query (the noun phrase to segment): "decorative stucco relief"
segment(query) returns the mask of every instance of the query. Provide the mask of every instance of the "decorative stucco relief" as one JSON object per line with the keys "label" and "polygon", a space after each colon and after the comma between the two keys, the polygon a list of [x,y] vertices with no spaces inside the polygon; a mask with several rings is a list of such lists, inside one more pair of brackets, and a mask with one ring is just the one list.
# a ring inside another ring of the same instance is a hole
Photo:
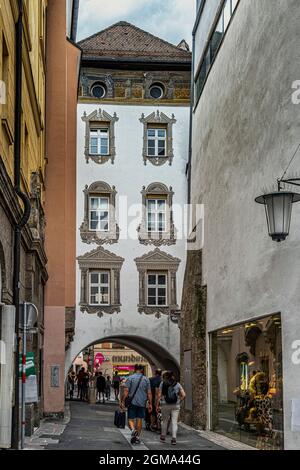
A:
{"label": "decorative stucco relief", "polygon": [[[135,259],[136,264],[139,274],[139,297],[138,312],[142,314],[143,313],[147,315],[155,315],[158,319],[163,315],[171,315],[179,310],[179,306],[177,304],[177,289],[176,276],[180,262],[180,259],[174,257],[169,254],[162,251],[157,247],[155,250]],[[152,272],[167,272],[167,300],[168,298],[167,306],[151,306],[147,305],[147,275],[149,271]]]}
{"label": "decorative stucco relief", "polygon": [[[94,111],[88,115],[85,111],[81,121],[86,122],[85,143],[85,152],[84,152],[87,164],[91,160],[98,164],[103,164],[110,160],[113,165],[115,158],[116,154],[115,139],[115,124],[119,119],[116,113],[112,116],[103,110],[99,109]],[[101,126],[107,124],[109,131],[109,155],[95,155],[90,153],[90,132],[93,127]]]}
{"label": "decorative stucco relief", "polygon": [[[81,311],[91,314],[97,314],[100,318],[105,314],[119,313],[121,305],[120,296],[120,273],[124,260],[124,258],[118,256],[102,247],[98,247],[98,248],[77,258],[81,274],[81,284],[80,307]],[[89,274],[93,271],[101,271],[105,270],[110,272],[110,305],[90,305],[89,298]]]}
{"label": "decorative stucco relief", "polygon": [[[171,166],[174,157],[173,142],[173,125],[177,122],[173,113],[170,118],[162,112],[160,113],[158,109],[156,113],[155,111],[146,117],[143,113],[140,122],[144,125],[143,142],[143,156],[144,164],[146,165],[148,161],[156,166],[161,166],[168,162]],[[148,129],[150,124],[155,125],[165,125],[167,130],[167,142],[166,155],[156,157],[148,155]]]}

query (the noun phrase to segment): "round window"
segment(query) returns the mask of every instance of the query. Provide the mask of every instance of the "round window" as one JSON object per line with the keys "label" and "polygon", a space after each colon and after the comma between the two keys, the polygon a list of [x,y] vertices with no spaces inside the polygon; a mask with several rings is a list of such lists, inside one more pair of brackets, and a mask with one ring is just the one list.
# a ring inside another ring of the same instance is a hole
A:
{"label": "round window", "polygon": [[106,93],[106,89],[105,85],[103,85],[99,83],[96,83],[92,88],[92,95],[96,98],[100,99],[105,97]]}
{"label": "round window", "polygon": [[163,97],[164,91],[163,87],[162,86],[158,84],[155,84],[150,87],[150,96],[154,99],[161,99]]}

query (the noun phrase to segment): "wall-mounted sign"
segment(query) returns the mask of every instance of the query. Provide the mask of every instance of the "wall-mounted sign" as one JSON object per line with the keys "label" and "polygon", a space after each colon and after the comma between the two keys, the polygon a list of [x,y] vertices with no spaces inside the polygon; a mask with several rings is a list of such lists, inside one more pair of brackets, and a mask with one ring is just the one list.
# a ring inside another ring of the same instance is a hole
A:
{"label": "wall-mounted sign", "polygon": [[[34,353],[30,352],[26,354],[26,375],[25,398],[25,403],[34,403],[38,402],[38,392],[37,379],[35,365],[34,357]],[[22,396],[22,354],[19,357],[19,379],[20,377],[19,384],[19,396],[21,402]]]}
{"label": "wall-mounted sign", "polygon": [[[34,353],[30,352],[29,351],[26,355],[26,377],[33,376],[37,375],[36,374],[34,358]],[[20,353],[19,358],[19,376],[21,379],[22,375],[22,356]]]}
{"label": "wall-mounted sign", "polygon": [[125,355],[121,356],[121,355],[119,356],[112,356],[112,361],[115,363],[135,363],[133,364],[143,363],[147,362],[145,358],[141,356],[135,355]]}
{"label": "wall-mounted sign", "polygon": [[58,365],[55,365],[51,366],[51,379],[50,381],[51,387],[56,388],[58,388],[60,385],[60,366]]}

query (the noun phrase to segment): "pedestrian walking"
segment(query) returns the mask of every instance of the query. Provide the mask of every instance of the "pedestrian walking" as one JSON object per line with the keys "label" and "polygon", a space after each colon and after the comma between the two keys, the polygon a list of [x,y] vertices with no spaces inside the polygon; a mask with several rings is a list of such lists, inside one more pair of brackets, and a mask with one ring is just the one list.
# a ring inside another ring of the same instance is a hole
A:
{"label": "pedestrian walking", "polygon": [[74,396],[74,392],[75,386],[76,374],[73,370],[69,372],[68,377],[68,388],[69,396],[70,400],[72,400]]}
{"label": "pedestrian walking", "polygon": [[81,399],[84,401],[88,401],[88,394],[89,388],[90,374],[86,371],[85,371],[83,376],[82,385],[82,390]]}
{"label": "pedestrian walking", "polygon": [[115,396],[115,400],[117,400],[119,399],[120,385],[120,377],[117,370],[116,372],[115,370],[115,375],[113,377],[113,385]]}
{"label": "pedestrian walking", "polygon": [[158,419],[158,413],[156,407],[156,405],[157,397],[160,385],[162,381],[162,373],[161,369],[157,369],[154,376],[150,378],[151,391],[152,395],[152,412],[149,416],[148,426],[151,431],[154,432],[160,430],[160,423]]}
{"label": "pedestrian walking", "polygon": [[177,441],[178,421],[180,409],[180,403],[184,400],[186,395],[180,383],[176,381],[175,374],[171,371],[164,373],[162,384],[161,382],[159,389],[156,404],[156,408],[158,412],[160,406],[161,406],[162,418],[162,430],[160,439],[162,443],[166,442],[166,438],[168,427],[168,422],[171,417],[171,427],[172,437],[171,444],[176,445]]}
{"label": "pedestrian walking", "polygon": [[77,398],[80,398],[80,400],[83,400],[85,395],[86,379],[88,375],[83,366],[79,371],[77,375],[77,386],[78,384]]}
{"label": "pedestrian walking", "polygon": [[96,380],[97,394],[99,402],[101,402],[101,396],[102,398],[103,405],[105,402],[106,382],[106,380],[102,372],[98,372],[97,375]]}
{"label": "pedestrian walking", "polygon": [[112,384],[111,377],[109,376],[107,376],[106,381],[105,395],[107,400],[110,400],[111,396],[111,390]]}
{"label": "pedestrian walking", "polygon": [[122,397],[120,408],[121,410],[128,409],[128,424],[131,431],[132,432],[131,443],[136,445],[140,444],[140,440],[143,421],[145,419],[147,402],[148,404],[148,410],[150,414],[152,411],[152,398],[150,382],[148,378],[144,376],[144,367],[141,365],[135,365],[135,373],[128,378],[125,383],[124,393]]}

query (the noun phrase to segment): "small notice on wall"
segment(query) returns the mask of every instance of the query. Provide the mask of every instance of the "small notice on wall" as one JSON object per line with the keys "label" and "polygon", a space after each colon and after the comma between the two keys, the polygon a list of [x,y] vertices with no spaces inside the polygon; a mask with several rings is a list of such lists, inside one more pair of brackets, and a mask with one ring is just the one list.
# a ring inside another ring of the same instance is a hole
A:
{"label": "small notice on wall", "polygon": [[60,386],[60,382],[59,378],[60,374],[60,366],[58,365],[53,365],[55,366],[51,366],[51,387],[57,388]]}
{"label": "small notice on wall", "polygon": [[292,401],[292,432],[300,432],[300,399],[295,399],[293,400]]}

